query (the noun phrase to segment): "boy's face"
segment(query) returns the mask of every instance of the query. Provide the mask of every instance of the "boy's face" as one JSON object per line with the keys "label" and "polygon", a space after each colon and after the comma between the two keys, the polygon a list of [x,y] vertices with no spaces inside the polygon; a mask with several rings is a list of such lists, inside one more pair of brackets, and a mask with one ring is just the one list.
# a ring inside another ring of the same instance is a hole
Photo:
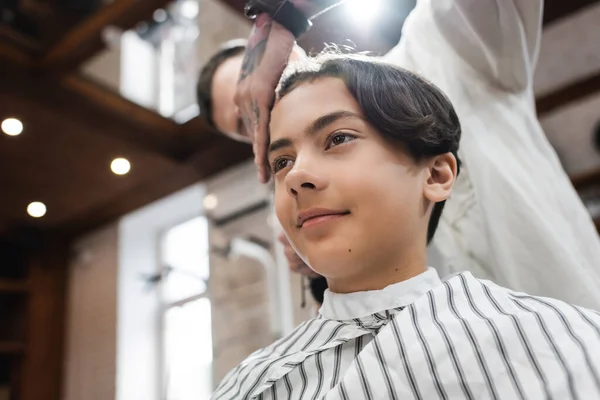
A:
{"label": "boy's face", "polygon": [[[243,60],[243,54],[231,57],[222,63],[217,69],[213,77],[212,86],[213,119],[218,130],[235,139],[241,141],[249,142],[250,140],[243,124],[240,118],[237,106],[235,104],[234,100]],[[302,49],[295,45],[290,55],[289,61],[296,61],[306,56]]]}
{"label": "boy's face", "polygon": [[431,161],[416,163],[404,150],[385,141],[381,135],[363,119],[360,107],[341,80],[334,78],[321,78],[313,82],[302,83],[276,103],[271,116],[269,161],[274,173],[276,213],[287,235],[298,254],[318,273],[328,278],[331,290],[341,292],[376,289],[377,270],[393,268],[401,280],[402,269],[408,264],[425,264],[426,232],[432,201],[439,201],[431,192],[430,183]]}

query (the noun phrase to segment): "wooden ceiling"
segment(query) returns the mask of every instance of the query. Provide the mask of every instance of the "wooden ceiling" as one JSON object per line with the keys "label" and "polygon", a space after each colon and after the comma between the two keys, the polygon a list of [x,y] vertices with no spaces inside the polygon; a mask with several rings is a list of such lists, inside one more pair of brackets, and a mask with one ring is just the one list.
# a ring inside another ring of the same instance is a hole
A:
{"label": "wooden ceiling", "polygon": [[[0,185],[4,194],[0,199],[0,230],[12,230],[26,226],[78,234],[202,179],[207,176],[247,158],[251,153],[246,146],[231,141],[213,133],[198,118],[180,126],[124,99],[114,93],[76,75],[45,77],[24,69],[0,71],[11,78],[0,80],[0,109],[5,116],[18,117],[25,125],[24,133],[16,137],[0,135]],[[116,176],[109,170],[110,161],[119,156],[128,158],[132,165],[132,171],[124,176]],[[25,212],[26,204],[35,200],[43,201],[48,207],[47,216],[36,220],[31,218]]]}
{"label": "wooden ceiling", "polygon": [[[169,0],[114,0],[106,6],[94,1],[89,2],[91,8],[83,11],[70,9],[71,0],[13,0],[28,18],[30,30],[14,25],[0,27],[0,119],[17,116],[25,125],[24,133],[13,138],[0,133],[0,234],[12,234],[31,229],[69,235],[78,235],[248,158],[251,148],[215,134],[198,117],[182,126],[126,100],[110,90],[77,74],[81,64],[103,49],[102,31],[108,24],[125,30],[151,17],[153,11],[166,5]],[[362,31],[333,12],[318,19],[313,30],[300,42],[308,50],[319,51],[324,42],[349,43],[344,40],[349,38],[358,50],[385,51],[398,40],[403,12],[401,7],[390,6],[383,19],[369,31]],[[541,112],[600,90],[599,78],[590,82],[579,82],[537,100]],[[590,0],[547,0],[544,21],[550,23],[594,2]],[[109,171],[111,159],[120,156],[128,158],[132,164],[132,171],[126,176],[116,176]],[[36,200],[43,201],[48,207],[48,215],[39,219],[30,218],[26,212],[27,203]],[[241,13],[245,0],[227,0],[229,5]]]}
{"label": "wooden ceiling", "polygon": [[[70,235],[77,235],[109,221],[248,158],[251,152],[248,147],[215,134],[198,118],[181,126],[125,99],[112,91],[79,75],[77,71],[83,62],[104,48],[101,31],[107,24],[127,30],[139,22],[151,18],[153,11],[168,4],[167,0],[116,0],[73,23],[70,29],[55,29],[49,23],[40,23],[40,29],[53,40],[41,40],[12,26],[0,26],[0,118],[17,117],[25,124],[24,132],[15,138],[0,133],[0,234],[10,235],[39,231]],[[110,161],[119,156],[128,158],[132,165],[131,173],[117,177],[110,170]],[[35,200],[44,202],[49,209],[45,217],[36,220],[26,214],[26,205]],[[50,15],[57,16],[61,7],[51,8]],[[64,16],[64,20],[73,20],[72,16]]]}

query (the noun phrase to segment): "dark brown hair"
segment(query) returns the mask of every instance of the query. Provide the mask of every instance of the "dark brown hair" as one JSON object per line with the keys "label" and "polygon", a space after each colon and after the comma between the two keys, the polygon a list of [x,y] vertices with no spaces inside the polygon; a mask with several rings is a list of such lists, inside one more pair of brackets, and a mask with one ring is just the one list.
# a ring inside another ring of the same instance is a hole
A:
{"label": "dark brown hair", "polygon": [[200,73],[196,89],[198,106],[200,110],[200,115],[205,118],[209,125],[216,130],[218,130],[214,122],[212,114],[213,110],[212,97],[212,82],[216,71],[224,62],[233,57],[243,54],[246,48],[247,42],[245,39],[235,39],[225,43],[220,47],[219,51],[212,56],[204,66]]}
{"label": "dark brown hair", "polygon": [[[406,70],[368,57],[333,54],[324,54],[309,60],[295,64],[295,68],[289,68],[279,84],[278,97],[283,97],[300,84],[324,77],[333,77],[341,79],[349,91],[357,101],[366,119],[389,143],[402,145],[416,161],[451,152],[457,160],[457,175],[460,169],[460,160],[457,154],[461,135],[460,122],[450,101],[438,88],[417,75]],[[437,228],[445,204],[444,200],[435,204],[428,224],[427,243],[431,241]]]}

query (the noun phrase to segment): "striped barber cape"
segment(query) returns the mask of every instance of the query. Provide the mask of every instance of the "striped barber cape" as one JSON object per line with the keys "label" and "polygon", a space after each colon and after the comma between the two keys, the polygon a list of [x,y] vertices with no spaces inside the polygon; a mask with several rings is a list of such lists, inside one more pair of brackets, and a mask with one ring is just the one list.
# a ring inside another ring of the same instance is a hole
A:
{"label": "striped barber cape", "polygon": [[476,279],[469,273],[462,273],[442,282],[431,267],[426,273],[377,291],[343,294],[327,292],[320,316],[298,326],[292,334],[251,355],[227,375],[213,395],[213,399],[425,399],[600,399],[600,314],[559,301],[513,292],[489,282]]}

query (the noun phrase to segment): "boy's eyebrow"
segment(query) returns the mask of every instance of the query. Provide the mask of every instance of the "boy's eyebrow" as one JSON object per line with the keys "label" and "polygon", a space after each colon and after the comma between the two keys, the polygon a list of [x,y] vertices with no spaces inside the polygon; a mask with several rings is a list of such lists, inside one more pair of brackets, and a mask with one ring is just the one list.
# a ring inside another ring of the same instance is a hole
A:
{"label": "boy's eyebrow", "polygon": [[315,120],[306,128],[304,133],[306,136],[310,136],[321,130],[325,128],[329,125],[341,119],[354,118],[364,119],[361,115],[353,112],[347,111],[335,111],[328,114],[323,115]]}
{"label": "boy's eyebrow", "polygon": [[[364,119],[364,117],[356,113],[348,111],[335,111],[319,117],[312,122],[304,131],[304,135],[309,136],[313,135],[317,132],[325,128],[329,125],[341,119],[352,118]],[[288,138],[282,138],[272,142],[269,146],[269,153],[292,145],[292,141]]]}

